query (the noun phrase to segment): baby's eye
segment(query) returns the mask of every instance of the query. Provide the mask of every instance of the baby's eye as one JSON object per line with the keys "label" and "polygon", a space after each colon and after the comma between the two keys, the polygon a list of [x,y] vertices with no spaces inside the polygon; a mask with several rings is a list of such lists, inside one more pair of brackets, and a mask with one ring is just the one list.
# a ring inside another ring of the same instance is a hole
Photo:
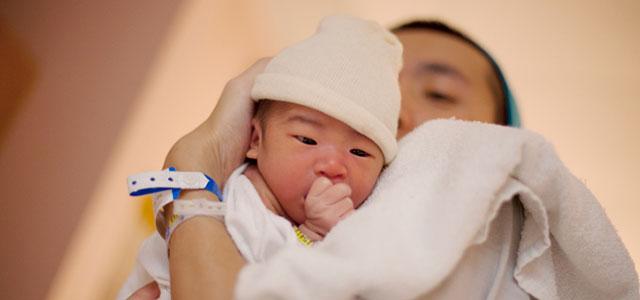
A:
{"label": "baby's eye", "polygon": [[301,143],[309,145],[317,145],[317,142],[314,140],[310,138],[303,136],[295,136],[295,138],[301,142]]}
{"label": "baby's eye", "polygon": [[352,154],[361,157],[369,157],[370,155],[370,154],[363,150],[359,149],[355,148],[357,149],[351,149],[350,152]]}

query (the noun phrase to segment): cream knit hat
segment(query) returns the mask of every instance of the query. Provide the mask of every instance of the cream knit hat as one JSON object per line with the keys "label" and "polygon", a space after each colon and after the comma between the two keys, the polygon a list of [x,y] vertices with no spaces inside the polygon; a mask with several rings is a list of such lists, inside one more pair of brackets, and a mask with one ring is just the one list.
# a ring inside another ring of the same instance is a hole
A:
{"label": "cream knit hat", "polygon": [[251,94],[255,101],[266,99],[288,102],[305,106],[322,112],[346,124],[370,139],[379,146],[383,153],[386,165],[395,157],[397,150],[396,137],[400,106],[400,93],[398,83],[398,76],[402,62],[402,46],[395,36],[377,23],[346,16],[331,16],[323,19],[314,35],[299,43],[285,49],[272,59],[263,73],[257,76]]}

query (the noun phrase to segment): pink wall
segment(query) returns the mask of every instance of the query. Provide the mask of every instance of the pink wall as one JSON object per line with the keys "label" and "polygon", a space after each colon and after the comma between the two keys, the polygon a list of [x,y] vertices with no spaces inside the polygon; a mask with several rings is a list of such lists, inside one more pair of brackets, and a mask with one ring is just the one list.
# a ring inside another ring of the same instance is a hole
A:
{"label": "pink wall", "polygon": [[0,17],[25,43],[34,55],[39,73],[30,95],[18,113],[16,121],[11,124],[0,152],[0,188],[4,198],[0,218],[0,235],[3,239],[0,261],[3,270],[0,276],[0,299],[43,299],[62,257],[73,230],[83,211],[130,106],[137,95],[153,58],[181,1],[162,0],[124,1],[40,1],[6,0],[0,4]]}

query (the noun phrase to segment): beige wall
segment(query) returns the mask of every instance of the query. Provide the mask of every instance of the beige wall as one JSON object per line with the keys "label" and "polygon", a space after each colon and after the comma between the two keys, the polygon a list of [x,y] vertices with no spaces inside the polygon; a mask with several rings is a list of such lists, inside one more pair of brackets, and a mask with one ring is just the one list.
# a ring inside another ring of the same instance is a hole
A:
{"label": "beige wall", "polygon": [[[42,1],[2,0],[0,4],[0,19],[32,55],[38,74],[24,100],[15,113],[15,119],[9,124],[0,152],[0,189],[3,194],[0,231],[3,241],[1,251],[0,299],[44,299],[78,223],[101,176],[112,148],[129,114],[129,109],[145,80],[159,44],[163,40],[172,16],[179,2],[170,0],[150,1]],[[121,197],[112,201],[126,201]],[[93,262],[83,262],[87,267]]]}
{"label": "beige wall", "polygon": [[[9,1],[1,10],[28,40],[38,57],[43,57],[45,75],[8,139],[12,143],[0,152],[3,187],[28,210],[22,212],[17,205],[11,206],[1,221],[2,234],[18,243],[3,251],[3,264],[15,271],[24,264],[28,269],[12,281],[24,281],[35,276],[38,289],[29,299],[43,294],[60,263],[49,297],[53,299],[111,299],[135,256],[135,249],[146,230],[136,219],[140,214],[139,202],[127,199],[123,179],[132,172],[159,168],[170,143],[207,116],[227,78],[239,72],[258,56],[267,55],[310,34],[322,15],[343,11],[389,24],[413,16],[440,17],[465,29],[498,57],[510,80],[523,111],[525,126],[548,137],[572,171],[581,178],[600,200],[636,262],[640,262],[640,206],[633,189],[640,177],[636,171],[640,165],[640,120],[640,74],[640,1],[614,1],[603,7],[600,1],[548,1],[526,2],[500,1],[392,1],[337,1],[286,0],[270,1],[193,0],[182,2],[178,15],[171,15],[178,4],[142,1],[130,8],[131,2],[87,5],[48,5],[43,1]],[[9,290],[8,278],[2,277],[1,294]],[[5,230],[6,224],[20,224],[21,230]],[[38,251],[47,245],[54,245],[50,251]],[[64,260],[60,261],[65,246],[69,242]],[[74,234],[71,243],[68,238],[78,221]],[[44,201],[41,194],[55,193]],[[27,185],[28,178],[40,184]],[[162,30],[171,22],[169,31]]]}

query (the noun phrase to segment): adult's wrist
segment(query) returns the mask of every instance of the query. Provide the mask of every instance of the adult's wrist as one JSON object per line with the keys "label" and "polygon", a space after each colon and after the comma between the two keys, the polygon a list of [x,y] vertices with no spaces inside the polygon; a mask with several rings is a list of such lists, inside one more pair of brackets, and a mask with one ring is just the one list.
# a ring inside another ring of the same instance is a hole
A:
{"label": "adult's wrist", "polygon": [[173,299],[233,299],[233,288],[236,282],[237,275],[245,262],[236,249],[225,228],[224,224],[212,218],[204,217],[195,217],[176,229],[168,246],[170,250],[171,287]]}
{"label": "adult's wrist", "polygon": [[[184,190],[180,192],[180,197],[174,201],[186,200],[201,199],[205,199],[213,201],[220,201],[217,196],[212,193],[208,191],[198,190]],[[173,203],[171,202],[164,206],[162,212],[165,220],[168,220],[173,214]],[[164,233],[165,228],[160,228]]]}
{"label": "adult's wrist", "polygon": [[198,171],[208,175],[216,181],[221,189],[225,179],[222,166],[217,162],[214,141],[210,141],[211,137],[204,136],[196,131],[194,131],[185,136],[175,143],[167,155],[164,165],[165,168],[171,166],[175,167],[178,171]]}

